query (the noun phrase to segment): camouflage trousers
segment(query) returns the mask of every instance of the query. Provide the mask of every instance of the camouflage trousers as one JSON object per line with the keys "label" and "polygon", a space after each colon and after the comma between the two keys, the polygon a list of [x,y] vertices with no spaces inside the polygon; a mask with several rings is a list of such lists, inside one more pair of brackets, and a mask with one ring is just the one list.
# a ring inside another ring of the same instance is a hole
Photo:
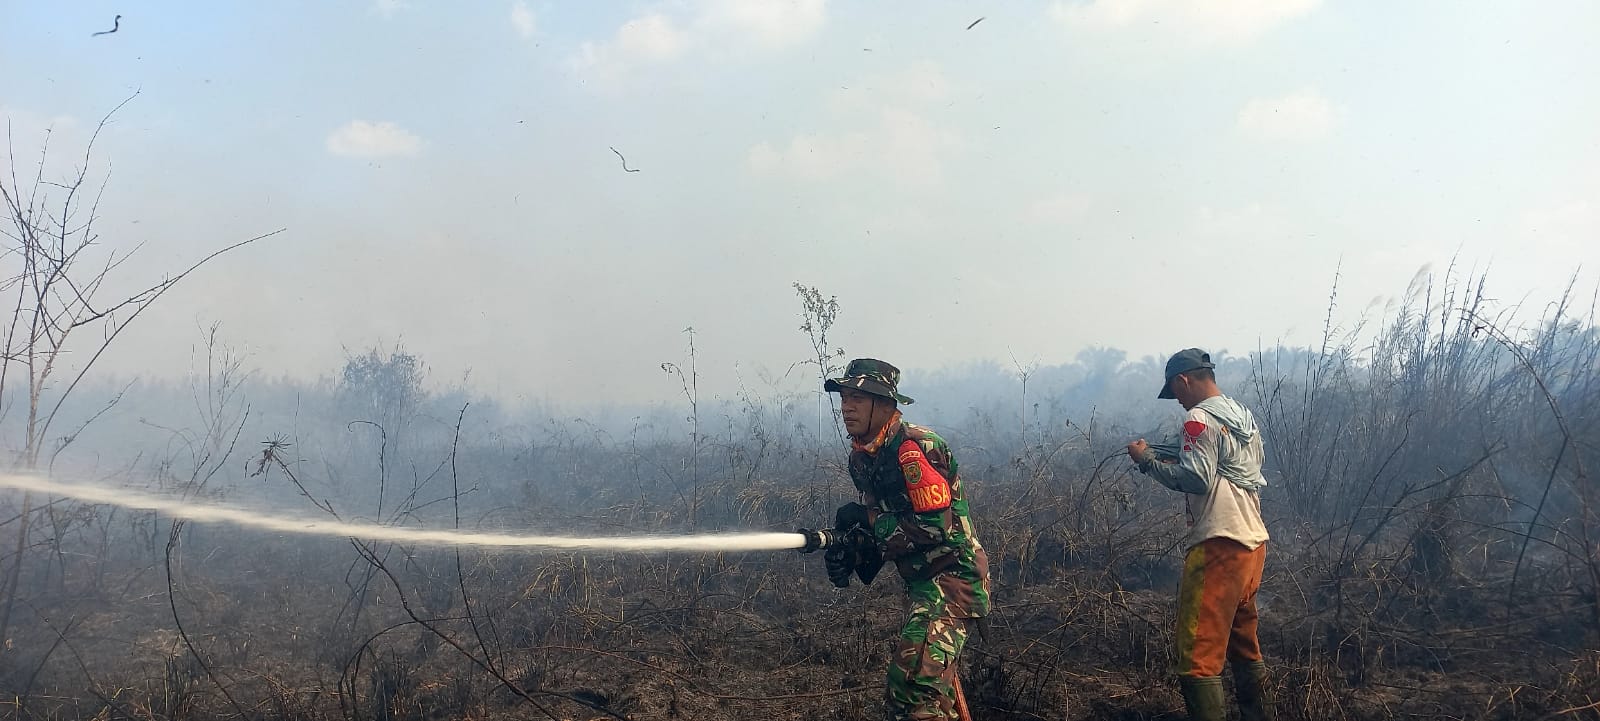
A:
{"label": "camouflage trousers", "polygon": [[967,619],[950,617],[919,605],[912,612],[896,639],[887,674],[886,700],[889,721],[944,721],[957,719],[955,688],[958,670],[957,658],[965,644],[968,634]]}

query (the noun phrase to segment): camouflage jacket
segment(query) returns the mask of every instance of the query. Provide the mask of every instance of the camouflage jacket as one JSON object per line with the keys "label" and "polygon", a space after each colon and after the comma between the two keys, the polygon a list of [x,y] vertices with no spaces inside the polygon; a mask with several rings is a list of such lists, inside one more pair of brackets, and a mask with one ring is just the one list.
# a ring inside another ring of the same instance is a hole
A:
{"label": "camouflage jacket", "polygon": [[898,421],[877,453],[855,450],[848,465],[852,479],[867,508],[875,510],[874,529],[886,559],[894,562],[912,597],[921,605],[936,605],[928,611],[955,617],[982,617],[988,614],[990,581],[986,554],[978,540],[954,457],[945,441],[930,429]]}

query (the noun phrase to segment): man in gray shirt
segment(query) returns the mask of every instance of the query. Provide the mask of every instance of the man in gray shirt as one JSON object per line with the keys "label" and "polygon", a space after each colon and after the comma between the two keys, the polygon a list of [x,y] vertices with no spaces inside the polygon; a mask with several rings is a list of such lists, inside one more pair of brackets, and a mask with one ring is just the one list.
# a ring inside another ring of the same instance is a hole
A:
{"label": "man in gray shirt", "polygon": [[1173,355],[1166,364],[1165,383],[1158,398],[1178,400],[1186,412],[1180,446],[1170,454],[1159,453],[1142,439],[1128,444],[1128,454],[1143,473],[1186,496],[1189,525],[1184,569],[1179,591],[1176,640],[1177,671],[1189,717],[1197,721],[1221,721],[1226,717],[1220,673],[1225,661],[1232,667],[1236,696],[1243,721],[1266,721],[1272,718],[1272,703],[1257,633],[1256,593],[1261,581],[1268,535],[1261,517],[1259,492],[1267,484],[1261,472],[1265,449],[1252,412],[1223,393],[1215,382],[1214,365],[1206,352],[1193,347]]}

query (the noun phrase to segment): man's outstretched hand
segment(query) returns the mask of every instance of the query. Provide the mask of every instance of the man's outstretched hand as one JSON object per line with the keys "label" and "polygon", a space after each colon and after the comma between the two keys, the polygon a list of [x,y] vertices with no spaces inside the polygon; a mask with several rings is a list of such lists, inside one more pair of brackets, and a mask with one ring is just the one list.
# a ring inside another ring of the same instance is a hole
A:
{"label": "man's outstretched hand", "polygon": [[1142,464],[1146,459],[1149,452],[1149,447],[1145,439],[1142,438],[1127,445],[1127,452],[1131,460],[1137,464]]}

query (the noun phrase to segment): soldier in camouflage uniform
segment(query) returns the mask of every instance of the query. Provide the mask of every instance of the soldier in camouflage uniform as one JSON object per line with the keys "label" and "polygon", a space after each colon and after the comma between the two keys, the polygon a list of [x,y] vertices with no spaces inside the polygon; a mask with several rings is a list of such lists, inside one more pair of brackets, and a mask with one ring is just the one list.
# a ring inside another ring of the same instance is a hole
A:
{"label": "soldier in camouflage uniform", "polygon": [[840,393],[843,422],[854,443],[848,466],[861,500],[838,509],[835,530],[863,529],[871,532],[851,534],[855,548],[831,553],[826,557],[830,579],[844,587],[852,570],[868,583],[877,566],[865,567],[864,557],[894,562],[907,590],[909,615],[897,638],[887,676],[886,701],[890,720],[938,720],[963,718],[965,710],[957,673],[957,658],[967,638],[970,623],[989,614],[990,584],[986,554],[978,540],[954,457],[945,441],[930,429],[904,422],[896,405],[914,402],[897,392],[900,371],[884,361],[858,358],[847,366],[844,377],[825,381],[825,391]]}

